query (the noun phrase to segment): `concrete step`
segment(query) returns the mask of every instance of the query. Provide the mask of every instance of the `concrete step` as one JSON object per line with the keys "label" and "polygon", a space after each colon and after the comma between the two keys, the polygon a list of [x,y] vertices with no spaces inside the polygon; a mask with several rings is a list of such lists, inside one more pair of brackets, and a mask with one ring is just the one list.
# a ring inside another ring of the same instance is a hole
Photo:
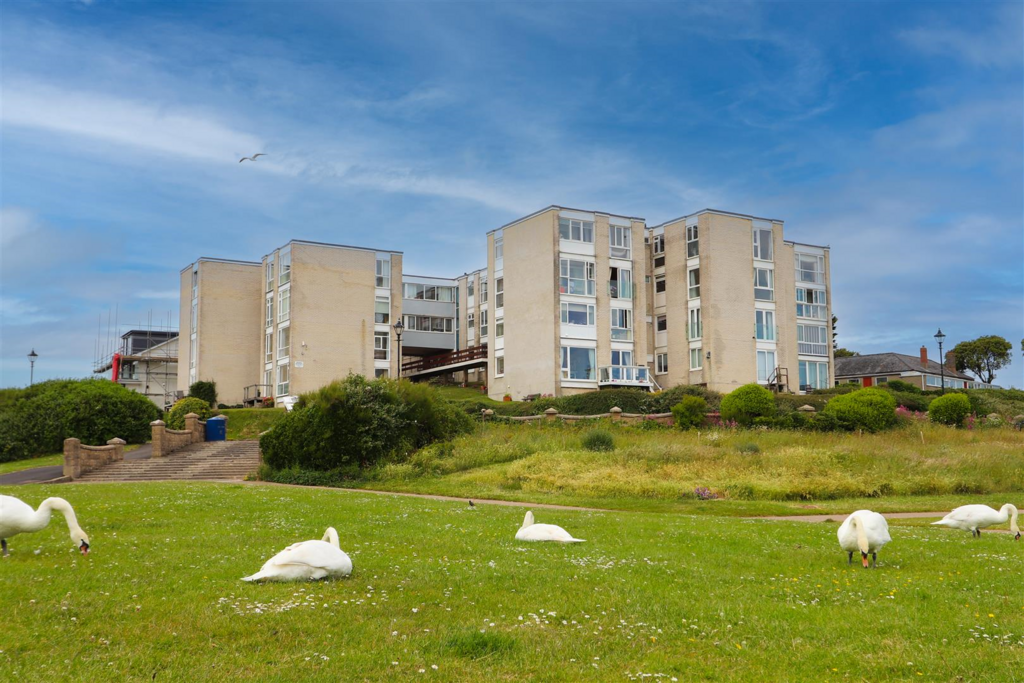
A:
{"label": "concrete step", "polygon": [[261,460],[258,442],[252,441],[197,443],[161,459],[146,459],[116,463],[84,475],[78,480],[93,482],[203,480],[241,480],[259,468]]}

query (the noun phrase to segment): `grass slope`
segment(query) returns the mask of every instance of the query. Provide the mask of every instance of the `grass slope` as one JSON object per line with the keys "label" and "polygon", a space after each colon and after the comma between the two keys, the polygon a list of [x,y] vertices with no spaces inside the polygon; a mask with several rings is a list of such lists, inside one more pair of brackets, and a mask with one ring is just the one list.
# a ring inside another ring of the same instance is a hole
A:
{"label": "grass slope", "polygon": [[[72,500],[94,546],[86,559],[75,553],[59,520],[39,534],[14,539],[12,557],[0,563],[0,604],[4,605],[0,680],[381,680],[415,675],[432,680],[639,680],[642,674],[680,680],[1014,680],[1024,665],[1024,608],[1019,573],[1024,546],[1002,533],[978,539],[944,529],[895,525],[877,571],[849,567],[835,540],[835,525],[769,522],[640,513],[537,511],[539,521],[561,524],[588,542],[570,546],[515,543],[523,509],[486,507],[471,513],[462,504],[261,485],[177,484],[32,486],[13,491],[33,504],[54,493]],[[325,584],[253,585],[238,581],[292,541],[320,537],[327,525],[335,525],[356,567],[351,579]]]}
{"label": "grass slope", "polygon": [[217,412],[228,418],[226,440],[257,440],[261,433],[271,428],[276,421],[282,417],[286,412],[284,408],[270,408],[246,409],[222,409]]}
{"label": "grass slope", "polygon": [[48,455],[10,462],[0,463],[0,475],[19,471],[32,468],[59,465],[63,464],[63,453],[58,454]]}

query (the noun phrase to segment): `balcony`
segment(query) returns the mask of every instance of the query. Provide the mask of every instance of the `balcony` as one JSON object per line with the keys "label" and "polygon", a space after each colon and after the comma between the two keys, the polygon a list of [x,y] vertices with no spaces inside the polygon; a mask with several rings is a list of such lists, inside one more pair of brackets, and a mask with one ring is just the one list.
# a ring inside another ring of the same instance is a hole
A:
{"label": "balcony", "polygon": [[632,282],[611,280],[608,283],[608,293],[611,299],[633,299],[634,285]]}
{"label": "balcony", "polygon": [[800,354],[820,356],[828,356],[828,343],[816,343],[798,342],[798,353]]}
{"label": "balcony", "polygon": [[648,368],[640,366],[600,366],[598,386],[630,386],[646,388],[650,388],[652,384]]}

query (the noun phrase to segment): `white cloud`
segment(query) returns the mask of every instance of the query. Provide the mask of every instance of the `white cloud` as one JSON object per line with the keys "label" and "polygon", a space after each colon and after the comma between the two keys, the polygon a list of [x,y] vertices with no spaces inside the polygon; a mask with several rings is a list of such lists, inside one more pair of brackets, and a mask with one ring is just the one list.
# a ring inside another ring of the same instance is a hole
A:
{"label": "white cloud", "polygon": [[135,293],[134,296],[141,299],[165,299],[178,301],[180,294],[179,290],[169,289],[165,290],[143,289]]}
{"label": "white cloud", "polygon": [[0,316],[3,320],[4,325],[28,325],[59,320],[59,317],[48,314],[38,307],[22,299],[11,297],[0,297]]}
{"label": "white cloud", "polygon": [[942,25],[923,26],[900,32],[899,37],[910,45],[924,54],[948,57],[958,57],[971,64],[982,67],[993,67],[1020,68],[1022,64],[1022,56],[1021,7],[1019,3],[1002,6],[988,30]]}

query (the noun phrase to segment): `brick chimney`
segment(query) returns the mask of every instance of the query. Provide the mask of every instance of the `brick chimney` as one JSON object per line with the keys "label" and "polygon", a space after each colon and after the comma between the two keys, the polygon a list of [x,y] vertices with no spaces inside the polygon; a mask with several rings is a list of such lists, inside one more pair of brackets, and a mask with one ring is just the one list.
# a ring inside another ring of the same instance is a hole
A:
{"label": "brick chimney", "polygon": [[947,368],[955,371],[956,367],[956,357],[954,351],[947,351],[945,355],[945,364]]}
{"label": "brick chimney", "polygon": [[920,349],[920,361],[923,367],[927,368],[928,364],[927,346],[922,345]]}

